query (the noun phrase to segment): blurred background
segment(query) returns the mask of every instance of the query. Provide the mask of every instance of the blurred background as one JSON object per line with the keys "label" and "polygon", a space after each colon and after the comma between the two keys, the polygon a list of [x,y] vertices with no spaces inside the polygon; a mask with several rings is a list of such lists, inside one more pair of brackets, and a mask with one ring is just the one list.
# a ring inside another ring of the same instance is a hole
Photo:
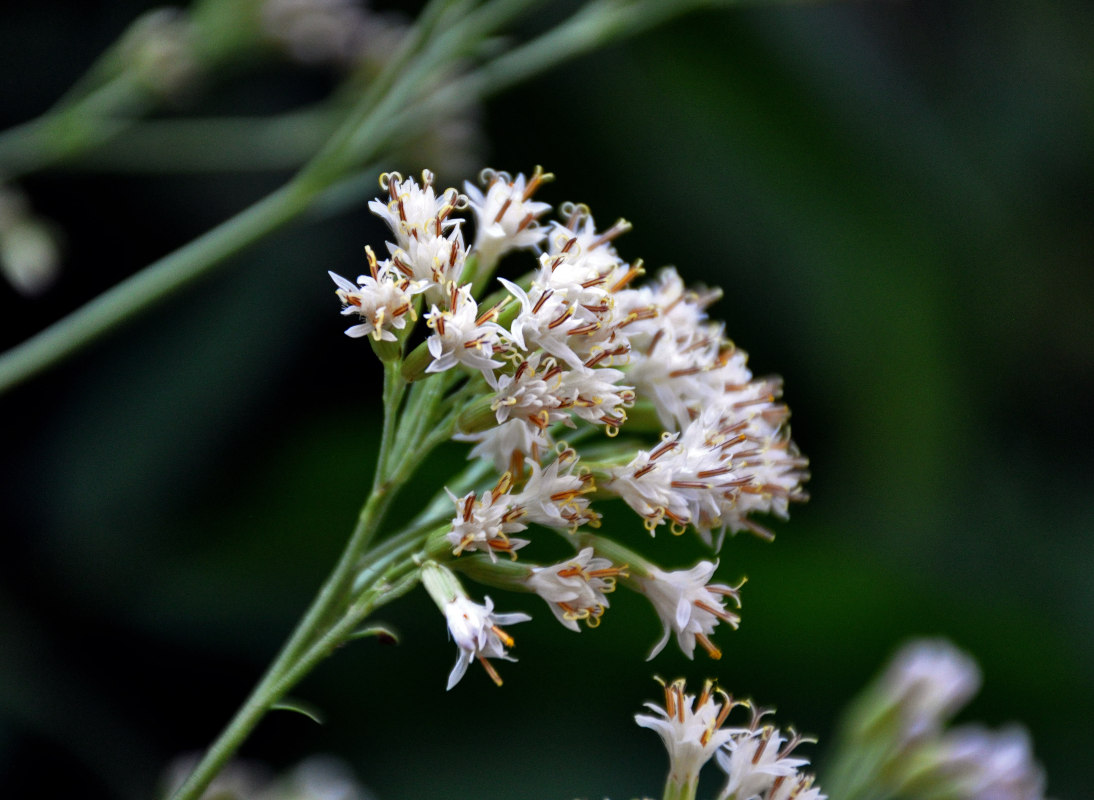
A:
{"label": "blurred background", "polygon": [[[758,374],[783,374],[795,438],[812,461],[811,503],[795,509],[772,545],[740,535],[722,548],[720,577],[747,577],[740,631],[718,631],[723,660],[687,662],[672,648],[644,662],[661,629],[645,599],[618,592],[602,627],[576,635],[557,626],[536,599],[492,594],[501,610],[528,609],[537,619],[514,630],[520,664],[502,664],[503,689],[473,669],[454,692],[443,691],[454,656],[442,619],[420,589],[379,614],[403,635],[397,648],[366,641],[344,648],[293,693],[324,711],[324,726],[287,712],[270,714],[241,754],[276,771],[316,752],[339,755],[377,797],[588,798],[659,795],[666,764],[660,741],[631,720],[643,701],[660,697],[652,676],[717,677],[726,689],[778,707],[778,720],[816,734],[819,772],[841,708],[906,638],[944,635],[979,659],[986,686],[961,719],[1026,723],[1057,799],[1086,795],[1094,746],[1094,536],[1094,417],[1094,7],[1084,3],[978,0],[750,8],[697,14],[565,66],[471,110],[438,149],[405,153],[387,167],[414,173],[428,165],[457,186],[485,165],[527,173],[538,163],[558,175],[541,199],[586,201],[603,226],[623,215],[635,230],[617,242],[621,255],[725,290],[714,310]],[[293,225],[81,355],[0,398],[3,527],[0,590],[0,797],[149,798],[169,761],[207,745],[253,684],[335,560],[369,483],[378,421],[378,370],[365,344],[346,338],[327,269],[352,277],[364,269],[363,246],[382,247],[385,230],[361,206]],[[63,230],[63,269],[55,285],[32,298],[0,285],[0,345],[12,345],[281,184],[290,171],[139,175],[66,164],[20,181],[36,212]],[[0,121],[7,127],[44,112],[149,3],[43,2],[3,11]],[[277,61],[208,87],[184,113],[273,113],[323,98],[339,78],[329,65],[306,70]],[[632,514],[603,507],[611,531],[676,567],[703,556],[689,537],[648,539]]]}

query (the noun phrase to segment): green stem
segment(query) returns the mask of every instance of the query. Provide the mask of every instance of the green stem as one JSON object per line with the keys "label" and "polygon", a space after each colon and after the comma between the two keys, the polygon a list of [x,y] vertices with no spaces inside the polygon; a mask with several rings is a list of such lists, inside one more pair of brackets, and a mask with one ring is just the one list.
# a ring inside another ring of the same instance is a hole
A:
{"label": "green stem", "polygon": [[26,174],[74,157],[111,139],[126,128],[144,104],[145,96],[127,75],[121,75],[73,103],[0,133],[0,171],[7,182]]}
{"label": "green stem", "polygon": [[[346,600],[368,545],[374,536],[393,498],[392,486],[388,481],[399,476],[384,475],[382,461],[384,449],[391,446],[391,433],[401,397],[402,380],[396,364],[393,369],[385,369],[385,420],[382,446],[373,488],[359,515],[354,529],[337,563],[309,608],[263,677],[243,705],[204,756],[194,771],[174,795],[174,800],[188,800],[199,796],[268,710],[326,653],[335,646],[333,636],[345,634],[374,606],[369,606],[351,623],[347,623]],[[384,574],[405,552],[420,546],[421,533],[414,537],[406,536],[395,542],[395,547],[385,546],[374,560],[376,583],[387,583],[393,576]]]}
{"label": "green stem", "polygon": [[401,375],[401,361],[386,361],[384,365],[384,388],[383,393],[384,415],[380,448],[374,480],[373,493],[377,491],[389,481],[391,470],[390,464],[396,430],[397,413],[407,384]]}
{"label": "green stem", "polygon": [[133,122],[71,163],[70,168],[125,173],[173,174],[177,173],[267,171],[294,169],[305,163],[329,138],[341,117],[341,110],[326,103],[315,107],[266,117],[220,117],[146,120]]}
{"label": "green stem", "polygon": [[293,181],[259,201],[239,214],[100,295],[81,308],[0,356],[0,393],[25,380],[73,353],[89,342],[107,333],[159,301],[173,294],[207,273],[220,262],[273,231],[296,216],[309,205],[318,193],[317,188]]}
{"label": "green stem", "polygon": [[[172,800],[194,800],[201,795],[266,713],[318,664],[349,639],[356,628],[372,611],[402,595],[416,584],[417,562],[430,557],[439,557],[444,554],[443,539],[436,539],[429,545],[429,537],[416,533],[385,542],[368,554],[370,579],[356,601],[351,604],[332,623],[320,624],[322,608],[330,598],[338,596],[337,586],[346,576],[341,567],[348,563],[346,556],[325,584],[319,597],[243,705],[206,752],[196,768],[172,796]],[[347,556],[354,541],[346,549]]]}

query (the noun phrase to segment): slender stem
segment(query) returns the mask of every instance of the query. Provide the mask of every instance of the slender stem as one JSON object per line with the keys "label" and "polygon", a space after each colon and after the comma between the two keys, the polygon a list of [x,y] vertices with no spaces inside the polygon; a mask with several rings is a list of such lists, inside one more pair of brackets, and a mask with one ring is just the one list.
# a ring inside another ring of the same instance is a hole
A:
{"label": "slender stem", "polygon": [[[377,530],[393,498],[388,476],[383,475],[383,453],[390,445],[402,392],[402,380],[397,364],[385,371],[385,418],[383,439],[373,488],[359,515],[354,529],[337,563],[295,630],[241,708],[206,753],[197,767],[175,794],[173,800],[185,800],[199,796],[262,717],[307,670],[302,664],[315,665],[318,652],[326,652],[327,643],[334,632],[344,630],[346,614],[346,599],[364,552]],[[376,561],[381,570],[387,568],[404,550],[420,545],[420,536],[403,538],[392,551]]]}
{"label": "slender stem", "polygon": [[265,117],[216,117],[144,120],[131,122],[125,129],[91,149],[69,165],[71,169],[134,173],[174,174],[178,173],[266,171],[299,168],[329,139],[344,112],[328,102],[313,107]]}
{"label": "slender stem", "polygon": [[127,75],[120,75],[71,104],[52,110],[46,114],[0,133],[0,170],[5,180],[13,180],[27,173],[73,157],[108,140],[122,131],[131,123],[133,115],[143,107],[145,96]]}
{"label": "slender stem", "polygon": [[401,375],[401,361],[386,361],[384,365],[384,385],[383,394],[384,416],[379,455],[374,480],[373,493],[377,492],[390,478],[390,465],[396,429],[397,412],[405,391],[406,383]]}
{"label": "slender stem", "polygon": [[0,356],[0,393],[34,375],[78,350],[89,342],[109,332],[159,301],[173,294],[207,273],[220,262],[273,231],[300,213],[318,193],[314,188],[291,182],[205,234],[105,292],[71,314]]}
{"label": "slender stem", "polygon": [[[427,557],[438,557],[444,553],[437,544],[427,545],[428,537],[419,532],[384,543],[368,556],[370,579],[356,600],[332,622],[320,625],[322,606],[327,605],[330,598],[338,595],[335,589],[344,577],[342,569],[356,536],[352,539],[339,566],[324,585],[323,590],[295,632],[244,703],[204,755],[196,768],[172,796],[172,800],[192,800],[200,796],[270,708],[319,663],[349,638],[353,631],[368,614],[412,588],[416,580],[417,561]],[[418,560],[412,557],[417,551],[421,551]]]}

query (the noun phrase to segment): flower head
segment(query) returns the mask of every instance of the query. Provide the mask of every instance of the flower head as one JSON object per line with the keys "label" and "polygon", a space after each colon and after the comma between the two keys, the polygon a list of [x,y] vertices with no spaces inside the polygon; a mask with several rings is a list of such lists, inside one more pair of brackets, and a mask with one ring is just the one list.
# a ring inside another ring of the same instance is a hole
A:
{"label": "flower head", "polygon": [[1019,726],[1012,726],[993,732],[976,724],[955,728],[944,735],[934,753],[933,783],[949,788],[949,796],[963,798],[983,798],[987,800],[1040,800],[1044,799],[1045,779],[1043,770],[1034,759],[1028,734]]}
{"label": "flower head", "polygon": [[899,737],[906,742],[938,733],[946,722],[976,694],[981,684],[981,673],[974,660],[946,640],[917,640],[903,647],[894,657],[881,679],[882,691],[896,710],[900,728]]}
{"label": "flower head", "polygon": [[647,575],[632,575],[631,583],[649,598],[664,626],[663,636],[647,658],[652,659],[664,648],[671,633],[675,633],[681,651],[692,659],[697,640],[712,658],[719,659],[722,653],[709,638],[717,624],[722,621],[736,630],[740,621],[739,616],[725,609],[725,598],[730,597],[739,608],[739,587],[708,583],[717,567],[717,562],[702,561],[690,569],[671,572],[663,571],[651,565],[647,569]]}
{"label": "flower head", "polygon": [[531,473],[520,492],[513,497],[513,503],[523,508],[526,520],[548,527],[575,529],[586,524],[597,524],[600,515],[590,509],[586,495],[596,489],[591,473],[575,470],[578,459],[576,451],[571,448],[563,448],[545,469],[534,461],[529,462]]}
{"label": "flower head", "polygon": [[790,756],[804,739],[792,730],[787,735],[772,725],[760,727],[759,722],[769,711],[754,708],[752,723],[748,729],[735,732],[717,754],[717,762],[727,776],[727,782],[718,796],[718,800],[781,800],[785,798],[823,798],[818,789],[811,789],[813,777],[799,773],[800,768],[808,764],[808,759]]}
{"label": "flower head", "polygon": [[625,567],[615,567],[609,559],[593,556],[593,547],[586,547],[569,560],[547,567],[535,567],[527,580],[527,585],[548,603],[555,617],[565,626],[574,631],[581,631],[577,621],[584,620],[589,627],[596,627],[608,604],[606,594],[614,591],[617,576],[625,573]]}
{"label": "flower head", "polygon": [[489,312],[480,318],[477,304],[471,294],[471,285],[465,285],[461,287],[452,284],[446,308],[439,309],[435,304],[425,316],[429,327],[435,331],[427,340],[427,348],[433,360],[426,369],[427,373],[442,372],[460,364],[480,371],[492,386],[495,382],[493,371],[502,366],[502,362],[494,359],[495,352],[502,347],[501,335],[505,333],[501,327],[491,320]]}
{"label": "flower head", "polygon": [[515,179],[505,173],[485,169],[480,177],[486,186],[485,194],[470,182],[465,184],[465,191],[477,222],[475,248],[482,262],[492,264],[509,250],[538,246],[547,233],[537,227],[536,220],[550,209],[550,204],[530,200],[540,185],[554,177],[537,167],[530,179],[519,173]]}
{"label": "flower head", "polygon": [[505,473],[493,489],[479,500],[474,491],[459,499],[446,489],[450,497],[457,506],[457,513],[452,522],[452,527],[446,537],[453,546],[453,555],[459,555],[466,551],[478,550],[488,553],[492,560],[496,559],[496,552],[508,553],[512,559],[516,558],[515,551],[529,543],[527,539],[512,538],[509,534],[525,530],[527,526],[521,520],[524,515],[523,507],[514,503],[509,491],[512,484],[510,473]]}
{"label": "flower head", "polygon": [[733,708],[745,705],[719,689],[715,689],[711,681],[707,681],[698,697],[685,693],[686,685],[682,678],[664,686],[665,704],[663,708],[651,702],[644,705],[655,713],[636,715],[635,720],[638,725],[655,731],[662,739],[668,751],[670,761],[669,782],[678,787],[695,787],[700,770],[734,734],[735,730],[722,727]]}
{"label": "flower head", "polygon": [[424,285],[413,282],[399,275],[389,262],[378,263],[370,248],[365,248],[369,259],[370,274],[359,276],[356,284],[333,272],[327,272],[338,287],[336,293],[344,305],[342,315],[358,315],[363,321],[346,329],[345,334],[353,338],[370,336],[377,341],[395,341],[396,337],[392,330],[402,330],[406,325],[407,319],[415,319],[412,296],[424,290]]}
{"label": "flower head", "polygon": [[429,561],[422,564],[421,577],[424,586],[445,615],[449,632],[459,651],[456,662],[449,676],[447,689],[454,687],[461,679],[472,661],[478,660],[496,685],[501,686],[502,680],[488,658],[516,661],[505,649],[513,646],[513,638],[501,627],[530,620],[530,616],[521,612],[496,614],[493,610],[493,601],[486,596],[484,604],[478,604],[468,597],[451,571],[435,562]]}
{"label": "flower head", "polygon": [[370,210],[385,221],[396,238],[396,244],[405,251],[410,249],[412,240],[425,241],[434,237],[442,237],[450,229],[460,223],[449,216],[466,202],[455,189],[448,189],[438,196],[433,189],[434,174],[424,169],[420,186],[412,177],[404,179],[398,172],[381,174],[381,186],[388,191],[388,201],[374,200],[369,202]]}

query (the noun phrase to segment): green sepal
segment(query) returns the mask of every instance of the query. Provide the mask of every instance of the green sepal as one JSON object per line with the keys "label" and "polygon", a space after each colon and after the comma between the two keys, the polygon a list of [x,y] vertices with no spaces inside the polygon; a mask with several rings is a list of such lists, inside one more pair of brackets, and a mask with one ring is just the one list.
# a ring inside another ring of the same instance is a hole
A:
{"label": "green sepal", "polygon": [[298,713],[312,720],[317,724],[322,725],[323,721],[322,715],[316,707],[303,701],[292,699],[284,699],[271,705],[269,710],[284,710]]}
{"label": "green sepal", "polygon": [[383,625],[371,625],[371,626],[360,628],[354,631],[347,636],[347,641],[365,638],[374,637],[382,644],[386,645],[399,643],[399,637],[394,631]]}

